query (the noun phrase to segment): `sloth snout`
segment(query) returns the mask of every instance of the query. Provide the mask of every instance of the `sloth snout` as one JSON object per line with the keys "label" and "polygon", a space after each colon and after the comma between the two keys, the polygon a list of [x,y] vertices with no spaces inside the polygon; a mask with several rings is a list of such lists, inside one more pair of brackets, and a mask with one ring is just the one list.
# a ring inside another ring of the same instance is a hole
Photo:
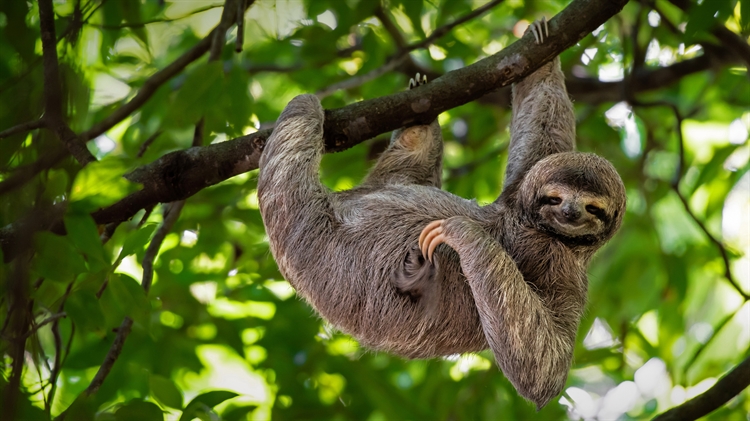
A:
{"label": "sloth snout", "polygon": [[569,220],[573,222],[577,221],[581,217],[582,213],[580,209],[574,204],[567,204],[563,206],[562,211],[563,215]]}

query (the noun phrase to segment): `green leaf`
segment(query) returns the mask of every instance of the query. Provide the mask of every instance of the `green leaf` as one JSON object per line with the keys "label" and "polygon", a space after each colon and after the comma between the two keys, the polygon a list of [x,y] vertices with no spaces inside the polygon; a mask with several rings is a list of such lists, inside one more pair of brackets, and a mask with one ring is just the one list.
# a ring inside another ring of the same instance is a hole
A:
{"label": "green leaf", "polygon": [[[121,6],[123,15],[126,21],[131,24],[140,24],[144,21],[141,16],[141,6],[139,0],[119,0],[118,2]],[[148,48],[149,43],[147,33],[144,27],[134,27],[130,29],[143,43],[144,47]]]}
{"label": "green leaf", "polygon": [[223,66],[222,62],[217,61],[199,65],[187,78],[185,82],[178,92],[175,99],[167,112],[166,120],[167,124],[177,128],[195,124],[206,112],[209,108],[214,106],[224,92],[223,87],[224,83]]}
{"label": "green leaf", "polygon": [[226,411],[222,415],[222,419],[225,421],[240,421],[246,419],[246,415],[258,407],[257,405],[251,405],[247,406],[234,407]]}
{"label": "green leaf", "polygon": [[740,17],[741,31],[744,33],[750,30],[750,0],[740,0]]}
{"label": "green leaf", "polygon": [[172,380],[162,376],[152,374],[149,379],[149,386],[152,394],[163,404],[172,408],[181,409],[183,402],[183,395]]}
{"label": "green leaf", "polygon": [[49,232],[39,232],[34,235],[34,244],[36,253],[31,264],[32,270],[36,276],[55,281],[64,282],[72,282],[78,274],[87,272],[86,264],[82,256],[76,249],[68,237],[55,235]]}
{"label": "green leaf", "polygon": [[124,313],[135,321],[145,325],[149,325],[151,307],[145,292],[140,284],[139,284],[132,278],[124,274],[117,273],[111,276],[107,289],[116,297],[120,307]]}
{"label": "green leaf", "polygon": [[90,163],[79,172],[73,183],[70,199],[72,201],[86,201],[91,209],[107,205],[126,195],[134,185],[122,177],[129,169],[123,159],[106,157],[98,161]]}
{"label": "green leaf", "polygon": [[105,317],[99,302],[95,294],[87,290],[80,290],[72,293],[65,302],[65,311],[74,323],[81,328],[99,333],[103,333],[105,328]]}
{"label": "green leaf", "polygon": [[93,396],[89,396],[84,392],[77,396],[75,400],[65,411],[55,418],[55,420],[93,420],[95,416],[97,407],[95,397]]}
{"label": "green leaf", "polygon": [[422,1],[407,0],[403,0],[400,2],[413,27],[414,31],[418,34],[420,38],[424,38],[425,34],[422,28],[421,20],[423,5]]}
{"label": "green leaf", "polygon": [[733,0],[704,0],[703,2],[690,9],[688,21],[685,30],[686,37],[692,39],[699,31],[705,31],[709,29],[718,22],[722,22],[731,14],[732,10]]}
{"label": "green leaf", "polygon": [[147,244],[153,232],[156,228],[156,224],[147,224],[128,236],[123,245],[123,247],[118,258],[120,260],[127,256],[139,252]]}
{"label": "green leaf", "polygon": [[[199,413],[206,414],[206,409],[212,408],[226,400],[236,397],[239,394],[229,391],[212,391],[197,396],[187,405],[179,421],[189,421],[196,417],[199,417]],[[205,419],[202,416],[201,419]]]}
{"label": "green leaf", "polygon": [[132,400],[121,407],[115,412],[115,419],[118,421],[161,421],[164,419],[164,415],[159,407],[155,404],[151,402],[146,402],[139,400]]}
{"label": "green leaf", "polygon": [[68,237],[78,250],[82,252],[87,258],[88,264],[92,271],[98,271],[103,269],[109,265],[102,243],[99,237],[98,231],[95,223],[90,215],[86,213],[69,213],[64,217],[64,221]]}

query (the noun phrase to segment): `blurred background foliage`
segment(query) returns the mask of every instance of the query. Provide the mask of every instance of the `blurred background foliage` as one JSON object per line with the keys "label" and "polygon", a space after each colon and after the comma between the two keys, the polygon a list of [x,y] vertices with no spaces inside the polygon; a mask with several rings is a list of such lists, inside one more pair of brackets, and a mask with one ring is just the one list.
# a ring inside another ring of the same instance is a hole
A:
{"label": "blurred background foliage", "polygon": [[[61,148],[51,132],[39,129],[0,139],[0,226],[7,226],[39,207],[68,203],[64,219],[67,236],[38,231],[31,240],[34,252],[26,272],[15,272],[10,262],[0,268],[3,297],[0,301],[3,405],[10,396],[17,398],[17,419],[50,419],[67,410],[68,419],[359,419],[363,420],[494,419],[640,419],[650,417],[705,391],[724,373],[747,357],[750,344],[750,182],[749,169],[750,88],[746,62],[719,37],[725,29],[747,46],[750,29],[750,0],[705,0],[699,5],[681,1],[631,1],[622,12],[560,56],[570,84],[589,84],[586,91],[571,89],[578,119],[578,149],[598,153],[615,163],[627,187],[628,209],[621,232],[596,256],[590,270],[590,298],[565,392],[539,413],[519,396],[496,367],[490,352],[414,362],[367,350],[319,319],[282,278],[269,251],[256,198],[257,170],[237,176],[190,197],[154,261],[154,282],[147,295],[141,287],[145,249],[162,217],[161,206],[120,224],[103,244],[104,226],[97,226],[88,213],[138,189],[121,175],[169,152],[191,146],[195,122],[204,117],[204,144],[220,142],[270,126],[287,102],[299,93],[319,92],[344,81],[347,88],[321,94],[326,109],[403,90],[415,68],[433,77],[472,63],[513,43],[531,20],[559,13],[568,1],[500,1],[486,13],[460,25],[385,72],[375,74],[406,47],[483,5],[486,1],[458,0],[258,0],[246,11],[241,52],[234,52],[238,28],[231,27],[218,63],[199,58],[157,88],[149,101],[87,144],[99,161],[82,168],[70,157],[49,165],[44,158]],[[219,21],[224,4],[215,1],[113,0],[54,0],[65,119],[75,133],[82,133],[134,98],[152,76],[201,41]],[[511,114],[505,93],[458,107],[439,116],[445,140],[444,189],[485,203],[496,199],[502,184]],[[0,2],[0,131],[40,117],[44,101],[38,2],[13,1]],[[356,186],[388,139],[384,135],[346,151],[325,156],[321,176],[332,189]],[[26,334],[19,394],[8,390],[12,373],[9,285],[16,276],[24,276],[31,330]],[[84,391],[103,362],[125,315],[135,322],[120,355],[100,389],[89,397]],[[747,389],[707,419],[746,420],[750,405]],[[36,171],[24,183],[10,186],[9,180],[32,167]],[[710,63],[690,71],[679,71],[708,57]],[[646,89],[629,83],[638,77],[651,83]]]}

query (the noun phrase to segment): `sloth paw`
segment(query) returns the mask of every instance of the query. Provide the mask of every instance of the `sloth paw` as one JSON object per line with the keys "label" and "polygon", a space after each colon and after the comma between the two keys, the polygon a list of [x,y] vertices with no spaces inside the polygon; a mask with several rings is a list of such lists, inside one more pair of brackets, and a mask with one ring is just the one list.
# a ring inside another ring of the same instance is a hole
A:
{"label": "sloth paw", "polygon": [[413,89],[419,86],[423,85],[427,83],[427,75],[423,75],[421,79],[420,78],[420,72],[416,73],[415,78],[410,78],[409,87],[409,89]]}
{"label": "sloth paw", "polygon": [[443,224],[445,220],[436,220],[427,225],[422,231],[419,238],[419,247],[422,253],[423,257],[432,262],[433,254],[436,247],[445,242],[445,238]]}
{"label": "sloth paw", "polygon": [[531,31],[535,38],[536,44],[543,44],[545,37],[549,37],[548,23],[545,17],[540,18],[542,19],[533,22],[528,26],[527,32]]}

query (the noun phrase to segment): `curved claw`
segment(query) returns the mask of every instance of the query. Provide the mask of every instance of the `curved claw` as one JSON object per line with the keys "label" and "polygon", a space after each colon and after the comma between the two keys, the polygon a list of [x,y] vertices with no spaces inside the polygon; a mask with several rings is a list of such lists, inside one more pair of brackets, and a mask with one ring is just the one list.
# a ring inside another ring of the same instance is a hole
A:
{"label": "curved claw", "polygon": [[427,225],[422,231],[419,238],[419,246],[423,256],[431,262],[436,247],[441,244],[444,243],[445,239],[442,226],[443,220],[436,220]]}
{"label": "curved claw", "polygon": [[419,86],[423,85],[427,83],[427,75],[422,75],[420,80],[420,74],[421,73],[417,72],[414,78],[410,78],[409,85],[409,89],[413,89]]}
{"label": "curved claw", "polygon": [[539,44],[543,43],[545,37],[549,37],[548,23],[545,17],[542,17],[541,20],[535,21],[530,24],[529,29],[534,36],[536,43]]}

